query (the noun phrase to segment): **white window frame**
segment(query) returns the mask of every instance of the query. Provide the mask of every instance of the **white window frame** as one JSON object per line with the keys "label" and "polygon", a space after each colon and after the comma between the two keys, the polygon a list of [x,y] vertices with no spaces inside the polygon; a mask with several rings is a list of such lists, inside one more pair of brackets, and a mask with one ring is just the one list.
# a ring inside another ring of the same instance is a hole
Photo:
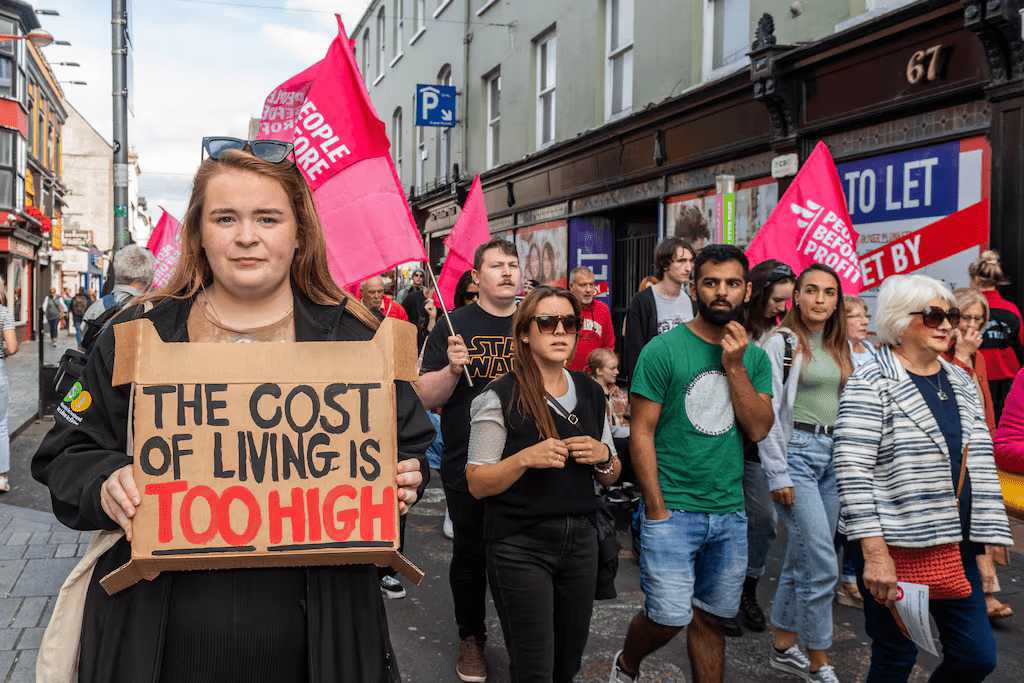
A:
{"label": "white window frame", "polygon": [[438,7],[434,11],[432,17],[436,18],[451,4],[453,0],[439,0]]}
{"label": "white window frame", "polygon": [[365,83],[370,74],[371,57],[370,40],[370,31],[369,27],[365,27],[363,34],[362,42],[363,48],[363,78]]}
{"label": "white window frame", "polygon": [[[555,30],[550,30],[535,41],[536,51],[536,86],[537,92],[536,111],[536,148],[540,149],[553,143],[557,138],[557,111],[556,107],[557,67],[557,35]],[[544,132],[544,108],[546,102],[550,102],[550,138],[545,139]],[[544,64],[554,62],[550,82],[545,81]]]}
{"label": "white window frame", "polygon": [[[716,0],[704,0],[703,17],[702,62],[702,80],[708,80],[738,70],[741,64],[749,64],[749,57],[743,53],[731,61],[725,62],[719,66],[715,67],[715,48]],[[748,14],[750,9],[749,5],[754,0],[748,0]]]}
{"label": "white window frame", "polygon": [[[623,41],[617,46],[613,48],[612,44],[613,22],[618,20],[613,10],[615,2],[628,3],[629,10],[632,14],[635,8],[634,0],[606,0],[606,42],[605,79],[605,120],[609,121],[631,114],[633,102],[633,56],[634,38],[632,34],[627,42]],[[628,77],[624,66],[621,99],[623,105],[619,112],[613,112],[614,93],[614,67],[617,60],[629,63]],[[628,80],[629,88],[625,87]]]}
{"label": "white window frame", "polygon": [[426,185],[426,162],[428,157],[426,143],[426,136],[424,126],[415,126],[416,134],[416,159],[417,181],[421,187]]}
{"label": "white window frame", "polygon": [[[450,173],[451,159],[452,127],[440,127],[437,139],[437,152],[436,179],[439,181],[447,181]],[[437,81],[438,85],[450,86],[453,82],[451,65],[445,65],[439,74]]]}
{"label": "white window frame", "polygon": [[[498,165],[500,158],[500,135],[501,107],[500,103],[501,87],[501,72],[499,67],[488,74],[485,78],[486,119],[487,123],[486,152],[486,167],[490,169]],[[497,94],[497,112],[494,111],[494,99],[493,94],[496,87]]]}
{"label": "white window frame", "polygon": [[402,153],[403,121],[403,115],[402,108],[400,107],[395,110],[392,119],[392,134],[391,138],[392,146],[392,155],[397,174],[400,180],[404,180],[402,173],[403,157]]}
{"label": "white window frame", "polygon": [[416,31],[409,42],[410,45],[414,44],[426,31],[426,0],[413,0],[414,6],[414,22]]}
{"label": "white window frame", "polygon": [[482,6],[476,11],[476,15],[480,16],[483,14],[498,2],[500,0],[480,0]]}
{"label": "white window frame", "polygon": [[404,4],[403,0],[393,0],[394,15],[393,20],[393,29],[392,66],[402,55],[402,47],[404,40]]}
{"label": "white window frame", "polygon": [[376,70],[377,80],[383,75],[386,62],[386,20],[385,7],[382,5],[379,10],[377,17],[377,36],[378,42]]}

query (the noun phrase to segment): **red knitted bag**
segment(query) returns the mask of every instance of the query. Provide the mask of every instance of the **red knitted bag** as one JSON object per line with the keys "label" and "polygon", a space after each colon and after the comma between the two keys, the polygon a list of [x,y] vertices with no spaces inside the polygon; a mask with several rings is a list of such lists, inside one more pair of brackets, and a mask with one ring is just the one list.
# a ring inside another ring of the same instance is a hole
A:
{"label": "red knitted bag", "polygon": [[[929,599],[955,600],[968,597],[973,592],[966,577],[958,542],[923,548],[911,548],[888,545],[889,553],[894,563],[898,581],[929,586]],[[958,507],[966,472],[968,446],[964,445],[959,479],[955,496]]]}

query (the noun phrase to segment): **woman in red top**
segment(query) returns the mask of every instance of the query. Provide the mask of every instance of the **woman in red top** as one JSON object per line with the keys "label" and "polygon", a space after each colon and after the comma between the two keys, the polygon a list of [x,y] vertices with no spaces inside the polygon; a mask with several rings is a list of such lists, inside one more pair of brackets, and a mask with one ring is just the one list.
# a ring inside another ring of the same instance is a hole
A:
{"label": "woman in red top", "polygon": [[988,250],[982,253],[979,259],[969,266],[968,273],[971,279],[971,287],[981,290],[987,301],[990,312],[988,322],[982,331],[981,354],[987,367],[994,419],[998,420],[1014,378],[1021,367],[1022,347],[1024,327],[1019,309],[1015,304],[1005,299],[996,290],[996,286],[1006,284],[997,251]]}

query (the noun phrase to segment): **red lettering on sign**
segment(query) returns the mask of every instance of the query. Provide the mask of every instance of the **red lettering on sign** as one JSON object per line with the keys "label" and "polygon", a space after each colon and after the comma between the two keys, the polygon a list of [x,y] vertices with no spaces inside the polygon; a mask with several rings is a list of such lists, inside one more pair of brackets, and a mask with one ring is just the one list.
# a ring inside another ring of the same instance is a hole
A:
{"label": "red lettering on sign", "polygon": [[[216,512],[218,519],[216,523],[211,523],[211,528],[219,528],[221,536],[229,545],[237,546],[246,545],[255,538],[262,524],[262,516],[260,506],[252,492],[241,486],[233,486],[226,489],[221,496]],[[240,500],[248,510],[248,518],[245,530],[240,534],[236,534],[231,526],[230,505],[235,500]],[[299,523],[300,535],[305,520]],[[299,509],[301,512],[301,492],[299,498]]]}
{"label": "red lettering on sign", "polygon": [[[215,491],[208,486],[200,485],[192,488],[186,493],[182,501],[180,511],[180,522],[183,535],[188,542],[194,545],[205,545],[218,534],[217,520],[217,509],[218,497]],[[192,521],[192,505],[197,497],[203,497],[207,502],[210,508],[210,525],[204,532],[199,533],[194,529]]]}
{"label": "red lettering on sign", "polygon": [[309,538],[311,542],[319,542],[322,538],[322,532],[320,510],[320,492],[317,487],[306,492],[307,504],[309,512]]}
{"label": "red lettering on sign", "polygon": [[297,487],[291,490],[291,506],[281,507],[279,492],[275,491],[270,492],[268,500],[269,510],[269,539],[271,544],[279,544],[282,539],[282,519],[286,517],[290,520],[293,543],[300,543],[304,541],[305,533],[305,509],[303,503],[302,489]]}
{"label": "red lettering on sign", "polygon": [[187,481],[172,481],[170,482],[148,484],[145,488],[145,495],[157,495],[158,511],[158,541],[162,543],[169,543],[173,538],[172,509],[172,494],[186,491],[188,487]]}
{"label": "red lettering on sign", "polygon": [[391,541],[395,539],[394,498],[395,494],[392,487],[388,487],[383,490],[382,502],[374,504],[373,499],[373,487],[364,485],[361,492],[360,507],[360,535],[362,539],[367,540],[374,538],[374,520],[379,519],[381,523],[380,540]]}
{"label": "red lettering on sign", "polygon": [[[335,513],[334,508],[339,498],[343,496],[355,500],[357,496],[356,489],[349,485],[340,485],[330,490],[325,497],[323,505],[323,518],[325,530],[328,537],[335,541],[346,541],[355,529],[356,520],[359,515],[359,510],[355,508],[347,509]],[[340,529],[336,524],[336,522],[341,524]],[[364,537],[365,541],[371,537]]]}

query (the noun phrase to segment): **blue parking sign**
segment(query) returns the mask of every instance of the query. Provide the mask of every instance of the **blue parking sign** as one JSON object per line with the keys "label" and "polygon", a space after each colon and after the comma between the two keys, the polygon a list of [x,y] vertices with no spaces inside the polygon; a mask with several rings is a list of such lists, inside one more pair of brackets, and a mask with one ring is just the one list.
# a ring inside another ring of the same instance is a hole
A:
{"label": "blue parking sign", "polygon": [[452,86],[429,85],[419,84],[416,91],[416,126],[454,127],[455,123],[455,108],[456,88]]}

